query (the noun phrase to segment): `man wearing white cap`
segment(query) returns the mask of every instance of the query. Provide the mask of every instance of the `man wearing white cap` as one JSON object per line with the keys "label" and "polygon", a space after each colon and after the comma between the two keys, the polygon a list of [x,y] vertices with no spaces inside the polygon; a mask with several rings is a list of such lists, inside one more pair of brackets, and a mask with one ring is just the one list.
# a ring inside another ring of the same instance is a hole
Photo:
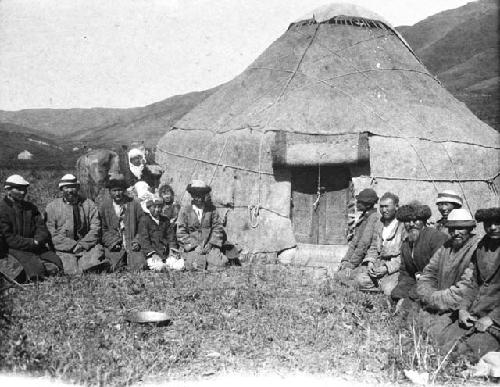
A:
{"label": "man wearing white cap", "polygon": [[11,175],[5,182],[6,195],[0,202],[0,232],[2,233],[1,244],[0,266],[2,273],[12,279],[23,282],[57,273],[63,269],[62,262],[54,252],[49,250],[50,235],[43,218],[36,206],[25,200],[29,184],[21,175]]}
{"label": "man wearing white cap", "polygon": [[456,209],[461,208],[463,204],[463,200],[455,191],[451,190],[444,190],[438,194],[436,204],[440,213],[442,218],[436,222],[436,227],[438,230],[446,233],[446,223],[448,216],[452,210]]}
{"label": "man wearing white cap", "polygon": [[201,180],[193,180],[186,188],[187,192],[191,194],[192,200],[191,205],[186,206],[181,209],[178,215],[177,222],[177,240],[183,252],[183,257],[185,261],[185,267],[188,269],[199,269],[203,270],[210,266],[224,266],[228,261],[221,251],[224,240],[224,230],[220,219],[214,206],[208,198],[211,189],[206,183]]}
{"label": "man wearing white cap", "polygon": [[54,200],[46,206],[47,226],[52,236],[52,241],[58,255],[62,260],[66,274],[77,274],[85,271],[107,269],[110,261],[105,260],[103,247],[98,243],[101,225],[97,207],[93,201],[82,198],[79,194],[80,185],[75,176],[67,173],[59,182],[59,188],[62,192],[62,197]]}
{"label": "man wearing white cap", "polygon": [[477,223],[467,209],[454,209],[449,214],[445,226],[447,227],[450,238],[436,252],[425,267],[417,283],[417,294],[423,307],[427,314],[424,313],[424,329],[428,329],[428,334],[437,341],[442,334],[442,330],[451,323],[452,312],[459,309],[464,301],[464,297],[471,285],[472,271],[469,267],[471,259],[479,241],[477,236],[472,232]]}

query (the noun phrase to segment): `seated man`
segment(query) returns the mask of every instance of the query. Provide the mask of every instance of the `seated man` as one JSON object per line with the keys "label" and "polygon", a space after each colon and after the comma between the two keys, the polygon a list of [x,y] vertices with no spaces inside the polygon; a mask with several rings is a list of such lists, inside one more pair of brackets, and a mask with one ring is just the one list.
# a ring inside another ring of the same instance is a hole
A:
{"label": "seated man", "polygon": [[400,266],[400,253],[404,230],[403,224],[396,219],[396,212],[398,208],[399,200],[398,196],[387,191],[380,199],[379,204],[379,209],[381,216],[375,227],[370,247],[361,265],[356,271],[355,280],[360,289],[364,291],[382,291],[385,295],[389,296],[397,283],[398,273]]}
{"label": "seated man", "polygon": [[50,243],[50,235],[43,218],[36,206],[25,200],[29,183],[19,175],[13,175],[8,177],[5,184],[6,194],[4,199],[0,201],[0,232],[2,236],[0,263],[0,271],[10,279],[20,282],[41,278],[46,275],[55,274],[63,271],[63,265],[59,257],[49,249]]}
{"label": "seated man", "polygon": [[398,278],[398,282],[391,294],[393,299],[398,300],[409,299],[413,301],[417,300],[416,286],[417,280],[433,255],[444,243],[448,239],[448,235],[443,233],[432,227],[427,227],[426,222],[431,216],[431,209],[426,205],[422,205],[415,203],[399,207],[396,215],[397,219],[404,224],[406,232],[401,248],[401,264]]}
{"label": "seated man", "polygon": [[172,248],[176,248],[176,240],[174,235],[169,231],[173,228],[169,218],[161,216],[164,203],[162,198],[158,197],[154,197],[146,202],[148,209],[148,214],[142,216],[139,225],[139,232],[141,249],[144,253],[146,257],[146,261],[149,269],[159,271],[165,268],[181,269],[184,267],[183,260],[178,260],[170,254]]}
{"label": "seated man", "polygon": [[445,329],[440,343],[446,351],[457,342],[457,353],[470,353],[476,361],[485,354],[492,351],[500,351],[500,207],[496,208],[481,209],[476,212],[476,220],[483,223],[486,234],[480,242],[472,258],[471,268],[474,272],[470,289],[466,293],[465,300],[459,313],[459,319]]}
{"label": "seated man", "polygon": [[90,270],[100,270],[109,268],[109,261],[105,260],[103,247],[98,243],[101,225],[97,207],[93,201],[82,198],[79,194],[80,185],[75,176],[67,173],[59,182],[59,188],[62,192],[62,198],[58,198],[49,203],[46,208],[47,222],[47,227],[52,236],[52,241],[57,254],[62,259],[65,274],[75,274]]}
{"label": "seated man", "polygon": [[102,227],[102,241],[105,248],[105,254],[111,263],[111,270],[115,270],[121,266],[126,262],[129,269],[136,270],[144,268],[146,263],[144,255],[140,250],[139,237],[138,232],[140,219],[144,214],[138,201],[125,195],[127,184],[122,174],[114,174],[109,177],[108,185],[110,197],[106,198],[101,205],[99,212],[101,217]]}
{"label": "seated man", "polygon": [[421,314],[423,326],[429,336],[436,340],[442,335],[442,331],[451,321],[451,314],[462,305],[465,292],[469,288],[472,275],[469,265],[478,242],[477,238],[472,232],[476,224],[470,213],[464,209],[454,209],[449,215],[446,224],[450,237],[436,252],[425,267],[417,283],[417,294],[424,310]]}
{"label": "seated man", "polygon": [[227,262],[227,258],[222,254],[221,249],[224,238],[224,230],[220,219],[215,208],[207,198],[207,196],[212,189],[200,180],[194,180],[185,188],[192,198],[191,205],[185,206],[179,212],[177,220],[177,240],[183,253],[182,254],[187,269],[199,269],[203,270],[211,266],[217,267],[224,266]]}
{"label": "seated man", "polygon": [[435,226],[438,230],[447,233],[445,225],[449,214],[453,209],[457,209],[461,208],[463,204],[463,200],[455,191],[451,190],[445,190],[439,193],[436,202],[439,211],[441,215],[441,219],[437,221]]}
{"label": "seated man", "polygon": [[360,216],[354,227],[354,234],[349,244],[348,249],[340,264],[338,275],[342,278],[351,279],[352,270],[358,267],[364,259],[370,245],[376,225],[378,221],[377,211],[374,207],[378,201],[378,197],[376,193],[373,189],[363,189],[356,197],[356,204],[357,210],[361,212]]}

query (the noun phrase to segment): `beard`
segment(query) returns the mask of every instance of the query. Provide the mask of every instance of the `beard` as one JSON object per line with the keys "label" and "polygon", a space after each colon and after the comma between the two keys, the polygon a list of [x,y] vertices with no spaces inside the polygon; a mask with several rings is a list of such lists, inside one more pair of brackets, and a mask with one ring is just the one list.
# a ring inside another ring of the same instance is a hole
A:
{"label": "beard", "polygon": [[453,250],[457,251],[458,250],[466,243],[469,238],[457,238],[453,237],[452,239],[451,237],[451,242]]}
{"label": "beard", "polygon": [[138,166],[132,165],[134,164],[129,163],[129,166],[130,170],[134,176],[138,179],[141,179],[142,174],[145,166],[146,165],[142,164]]}
{"label": "beard", "polygon": [[416,228],[413,228],[408,231],[408,237],[409,241],[413,243],[416,242],[420,234],[420,230]]}

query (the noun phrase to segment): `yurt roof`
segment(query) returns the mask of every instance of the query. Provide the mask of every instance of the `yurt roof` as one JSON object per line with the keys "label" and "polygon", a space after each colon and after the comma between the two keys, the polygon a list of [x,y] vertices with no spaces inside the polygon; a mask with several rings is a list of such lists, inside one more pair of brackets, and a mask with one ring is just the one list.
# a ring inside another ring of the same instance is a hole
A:
{"label": "yurt roof", "polygon": [[347,3],[333,3],[323,5],[307,13],[295,21],[295,23],[312,19],[319,23],[326,21],[339,16],[347,16],[375,20],[383,22],[389,26],[390,25],[383,17],[372,11],[358,5]]}
{"label": "yurt roof", "polygon": [[291,24],[288,30],[257,58],[243,73],[224,85],[175,124],[174,130],[207,130],[218,134],[244,129],[266,132],[280,131],[307,134],[343,134],[367,132],[379,136],[472,144],[498,149],[500,140],[497,132],[474,116],[464,104],[455,99],[423,65],[395,30],[379,16],[360,7],[338,4],[309,14],[296,23]]}

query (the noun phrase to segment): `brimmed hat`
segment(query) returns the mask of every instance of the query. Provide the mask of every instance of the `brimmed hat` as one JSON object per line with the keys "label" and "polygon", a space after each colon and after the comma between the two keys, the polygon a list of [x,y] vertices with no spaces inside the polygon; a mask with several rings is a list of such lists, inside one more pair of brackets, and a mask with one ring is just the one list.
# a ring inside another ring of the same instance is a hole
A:
{"label": "brimmed hat", "polygon": [[494,207],[492,208],[482,209],[478,209],[475,215],[475,219],[479,222],[483,222],[487,221],[492,222],[500,222],[500,207]]}
{"label": "brimmed hat", "polygon": [[465,209],[453,209],[449,214],[446,223],[446,227],[462,228],[472,227],[476,227],[476,222],[469,211]]}
{"label": "brimmed hat", "polygon": [[26,180],[21,176],[16,174],[10,176],[6,179],[4,188],[16,188],[25,189],[31,184]]}
{"label": "brimmed hat", "polygon": [[356,200],[363,203],[368,204],[373,204],[377,203],[379,198],[378,197],[376,193],[373,189],[368,188],[363,190],[356,196]]}
{"label": "brimmed hat", "polygon": [[186,191],[191,194],[206,194],[212,191],[211,190],[211,189],[204,181],[200,180],[192,180],[191,183],[187,185]]}
{"label": "brimmed hat", "polygon": [[463,205],[463,201],[459,194],[452,190],[445,190],[439,193],[438,194],[438,198],[437,196],[436,204],[445,202],[446,203],[453,203],[457,204],[461,207]]}
{"label": "brimmed hat", "polygon": [[147,200],[146,201],[145,203],[147,208],[148,208],[154,205],[163,205],[163,199],[160,197],[155,195]]}
{"label": "brimmed hat", "polygon": [[75,186],[79,187],[81,185],[80,184],[75,176],[71,174],[65,174],[60,180],[58,186],[60,190],[65,186]]}
{"label": "brimmed hat", "polygon": [[404,222],[412,221],[417,220],[427,221],[431,216],[431,209],[428,207],[430,206],[413,203],[412,204],[404,205],[397,210],[396,217],[399,221]]}
{"label": "brimmed hat", "polygon": [[127,189],[128,187],[127,183],[123,175],[124,174],[114,174],[114,173],[109,175],[109,178],[107,183],[106,186],[108,189],[118,188]]}

